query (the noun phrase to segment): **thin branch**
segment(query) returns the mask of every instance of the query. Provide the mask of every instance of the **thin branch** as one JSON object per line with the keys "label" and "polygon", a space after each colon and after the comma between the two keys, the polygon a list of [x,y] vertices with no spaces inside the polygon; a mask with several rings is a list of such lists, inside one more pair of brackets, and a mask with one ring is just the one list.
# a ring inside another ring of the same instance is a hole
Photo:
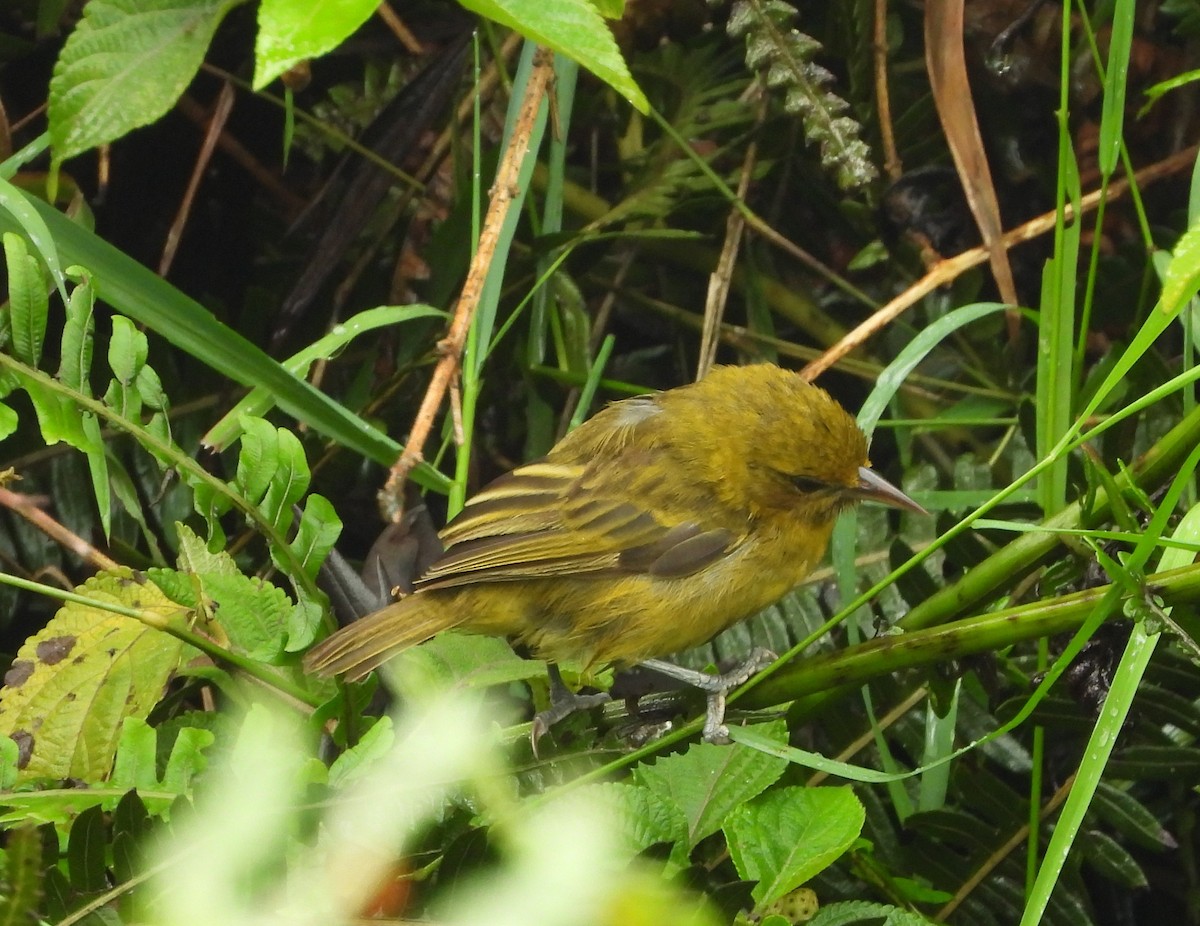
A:
{"label": "thin branch", "polygon": [[[990,254],[985,246],[979,246],[939,262],[923,277],[880,309],[800,371],[810,382],[859,347],[925,296],[942,286],[947,285],[967,270],[987,261]],[[1143,186],[1190,167],[1195,161],[1200,146],[1192,146],[1135,173],[1134,177],[1139,185]],[[1009,248],[1033,239],[1053,229],[1058,215],[1051,210],[1005,233],[1000,239],[1001,246]],[[1096,207],[1105,193],[1097,189],[1081,199],[1081,211],[1088,212]],[[1128,192],[1130,184],[1128,180],[1118,180],[1109,185],[1107,195],[1109,200]],[[1075,212],[1068,202],[1064,217],[1069,220]]]}
{"label": "thin branch", "polygon": [[403,486],[409,474],[423,460],[423,449],[447,392],[460,370],[461,355],[506,216],[518,187],[520,169],[528,151],[532,132],[553,73],[551,52],[539,48],[510,140],[498,169],[478,245],[446,336],[437,346],[440,357],[402,453],[394,465],[380,494],[380,504],[386,519],[397,522],[403,512]]}
{"label": "thin branch", "polygon": [[30,496],[0,487],[0,505],[11,510],[25,519],[47,536],[64,548],[74,554],[97,570],[115,569],[120,565],[57,521],[40,508]]}

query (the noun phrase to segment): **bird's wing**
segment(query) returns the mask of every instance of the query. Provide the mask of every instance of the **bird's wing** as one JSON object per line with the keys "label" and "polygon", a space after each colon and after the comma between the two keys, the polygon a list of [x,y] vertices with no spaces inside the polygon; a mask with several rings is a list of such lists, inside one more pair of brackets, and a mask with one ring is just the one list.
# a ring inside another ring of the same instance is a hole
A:
{"label": "bird's wing", "polygon": [[520,468],[485,487],[441,533],[448,549],[418,581],[422,590],[487,582],[589,574],[645,573],[666,578],[691,575],[729,552],[744,539],[744,532],[729,524],[701,523],[695,512],[707,510],[702,487],[667,488],[662,477],[663,467],[650,466],[642,451],[629,449],[605,460],[603,465],[541,461]]}

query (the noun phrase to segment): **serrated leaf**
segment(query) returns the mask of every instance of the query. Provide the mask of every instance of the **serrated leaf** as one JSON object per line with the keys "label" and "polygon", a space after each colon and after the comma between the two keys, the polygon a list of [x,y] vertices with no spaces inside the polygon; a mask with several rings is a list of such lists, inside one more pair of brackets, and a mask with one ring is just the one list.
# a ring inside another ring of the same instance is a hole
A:
{"label": "serrated leaf", "polygon": [[611,86],[643,114],[648,112],[648,101],[632,77],[607,24],[589,0],[462,0],[462,5],[473,12],[513,29],[528,38],[572,59]]}
{"label": "serrated leaf", "polygon": [[48,116],[51,142],[56,163],[117,138],[134,129],[157,120],[173,106],[197,72],[215,29],[238,0],[91,0],[83,7],[83,16],[60,52],[51,81]]}
{"label": "serrated leaf", "polygon": [[[284,591],[259,577],[246,576],[236,569],[230,572],[220,565],[217,572],[182,573],[167,569],[151,569],[146,574],[169,599],[191,609],[201,608],[209,614],[212,622],[221,628],[233,650],[263,662],[277,662],[282,653],[292,603]],[[219,555],[207,554],[190,558],[195,562],[206,565],[213,559],[219,560]],[[193,550],[197,542],[194,534],[188,541]]]}
{"label": "serrated leaf", "polygon": [[[89,782],[104,779],[110,772],[124,717],[145,717],[160,700],[169,681],[190,648],[169,635],[135,620],[94,606],[71,603],[63,606],[45,628],[22,646],[0,689],[0,734],[12,738],[21,748],[20,779],[79,778]],[[150,612],[165,621],[181,610],[154,585],[125,568],[96,575],[77,590],[89,598]]]}
{"label": "serrated leaf", "polygon": [[178,569],[184,573],[188,573],[231,576],[241,574],[232,556],[223,549],[215,552],[209,551],[201,538],[185,524],[177,521],[176,528],[179,540],[179,552],[177,558]]}
{"label": "serrated leaf", "polygon": [[610,810],[617,830],[624,838],[625,848],[630,856],[658,843],[678,843],[686,838],[687,822],[677,808],[659,800],[644,787],[623,782],[606,782],[591,786],[589,790]]}
{"label": "serrated leaf", "polygon": [[263,0],[258,11],[258,30],[255,46],[255,68],[253,88],[259,90],[299,62],[321,56],[337,47],[366,21],[378,6],[377,0],[308,0],[304,3],[293,0]]}
{"label": "serrated leaf", "polygon": [[284,652],[285,634],[293,604],[284,591],[260,578],[241,575],[218,575],[199,576],[203,594],[212,600],[212,618],[225,632],[234,650],[245,654],[258,661],[273,663],[278,661]]}
{"label": "serrated leaf", "polygon": [[[736,808],[759,795],[782,775],[788,764],[785,760],[739,744],[728,746],[697,744],[681,754],[660,759],[655,765],[639,767],[635,779],[652,792],[657,799],[677,809],[686,822],[685,841],[687,851],[694,848],[702,839],[718,830]],[[786,743],[786,727],[782,720],[756,728],[770,739]]]}
{"label": "serrated leaf", "polygon": [[865,818],[864,808],[849,786],[815,788],[791,787],[772,790],[758,799],[737,808],[723,827],[731,856],[741,878],[756,882],[751,894],[760,906],[770,903],[797,888],[827,867],[848,849],[861,832]]}

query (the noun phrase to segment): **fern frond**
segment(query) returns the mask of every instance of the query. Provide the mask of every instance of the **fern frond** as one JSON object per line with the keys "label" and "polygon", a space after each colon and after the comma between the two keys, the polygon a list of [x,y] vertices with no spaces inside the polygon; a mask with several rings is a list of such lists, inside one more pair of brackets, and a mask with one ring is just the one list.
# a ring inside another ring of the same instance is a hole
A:
{"label": "fern frond", "polygon": [[770,89],[782,92],[784,110],[802,118],[806,139],[819,144],[823,166],[834,173],[839,186],[844,190],[861,188],[877,177],[877,171],[870,158],[870,149],[860,137],[862,127],[856,120],[844,114],[850,106],[828,87],[835,80],[831,73],[813,61],[822,44],[794,27],[797,10],[782,0],[735,0],[726,29],[732,37],[746,39],[746,66],[761,75]]}

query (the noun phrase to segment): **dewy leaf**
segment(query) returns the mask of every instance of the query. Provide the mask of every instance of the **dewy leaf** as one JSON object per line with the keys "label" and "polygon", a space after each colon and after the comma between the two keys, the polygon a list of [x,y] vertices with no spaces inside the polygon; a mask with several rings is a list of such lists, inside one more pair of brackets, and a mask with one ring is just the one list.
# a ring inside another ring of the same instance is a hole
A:
{"label": "dewy leaf", "polygon": [[378,6],[378,0],[262,0],[258,14],[258,33],[255,45],[255,69],[253,88],[258,91],[293,66],[304,60],[321,56],[337,47],[366,21]]}
{"label": "dewy leaf", "polygon": [[739,874],[744,879],[758,882],[751,891],[759,907],[768,904],[797,888],[827,867],[847,850],[861,832],[865,819],[865,809],[849,787],[789,787],[771,791],[761,798],[736,809],[724,826],[730,853]]}
{"label": "dewy leaf", "polygon": [[50,85],[49,130],[56,163],[114,139],[158,119],[172,107],[197,72],[217,26],[238,0],[91,0],[83,7],[83,16],[60,53]]}
{"label": "dewy leaf", "polygon": [[[686,847],[690,850],[702,839],[718,830],[735,809],[760,794],[780,777],[788,764],[785,760],[739,744],[724,746],[701,744],[691,748],[685,753],[661,759],[654,765],[639,768],[635,777],[661,801],[677,808],[686,821]],[[782,720],[757,728],[768,738],[786,742],[786,729]]]}
{"label": "dewy leaf", "polygon": [[[173,637],[136,620],[95,607],[71,603],[64,606],[41,632],[23,644],[0,690],[0,733],[14,740],[20,749],[19,776],[22,780],[41,778],[79,778],[89,782],[105,778],[110,772],[124,717],[146,717],[159,701],[175,671],[190,649]],[[166,620],[181,610],[154,585],[126,568],[96,575],[77,590],[85,596],[150,612]]]}
{"label": "dewy leaf", "polygon": [[616,43],[604,20],[589,0],[461,0],[462,5],[473,12],[513,29],[530,39],[572,59],[614,88],[642,113],[648,112],[648,101],[632,77]]}
{"label": "dewy leaf", "polygon": [[1178,314],[1186,302],[1195,295],[1200,284],[1200,223],[1190,227],[1181,237],[1172,252],[1171,259],[1164,276],[1161,300],[1161,308],[1164,313],[1171,316]]}

